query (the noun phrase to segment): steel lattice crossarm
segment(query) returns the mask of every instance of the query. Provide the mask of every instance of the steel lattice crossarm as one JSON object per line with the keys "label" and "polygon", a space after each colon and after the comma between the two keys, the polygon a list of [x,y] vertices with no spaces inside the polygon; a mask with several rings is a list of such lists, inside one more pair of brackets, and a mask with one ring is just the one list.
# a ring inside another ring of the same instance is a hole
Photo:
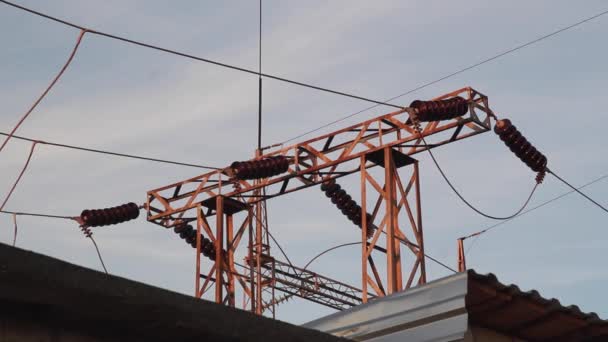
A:
{"label": "steel lattice crossarm", "polygon": [[[263,281],[272,282],[274,289],[282,292],[290,296],[295,296],[323,305],[339,310],[344,310],[362,303],[362,290],[333,279],[323,276],[311,271],[288,264],[284,262],[273,259],[271,261],[267,260],[262,264],[262,268],[271,272],[264,272],[267,276]],[[284,301],[289,297],[285,297],[272,304],[280,304],[278,303]],[[243,265],[246,270],[243,274],[249,272],[249,268]]]}
{"label": "steel lattice crossarm", "polygon": [[[381,165],[384,161],[383,149],[388,148],[401,152],[394,159],[398,167],[410,163],[405,157],[433,148],[486,132],[491,129],[490,118],[493,114],[488,105],[488,98],[470,87],[466,87],[433,99],[440,100],[461,96],[467,100],[468,108],[466,115],[443,121],[434,121],[426,122],[419,133],[411,119],[413,108],[407,108],[371,119],[325,135],[260,155],[252,160],[262,160],[282,155],[288,159],[289,165],[287,172],[254,182],[237,179],[230,167],[214,171],[147,192],[148,221],[170,228],[180,222],[194,220],[195,215],[185,215],[189,211],[200,205],[205,211],[204,216],[214,216],[216,209],[216,196],[224,197],[224,212],[230,214],[245,210],[252,204],[271,198],[316,185],[328,180],[337,178],[360,171],[359,160],[365,158],[365,168]],[[266,191],[260,192],[263,187]]]}

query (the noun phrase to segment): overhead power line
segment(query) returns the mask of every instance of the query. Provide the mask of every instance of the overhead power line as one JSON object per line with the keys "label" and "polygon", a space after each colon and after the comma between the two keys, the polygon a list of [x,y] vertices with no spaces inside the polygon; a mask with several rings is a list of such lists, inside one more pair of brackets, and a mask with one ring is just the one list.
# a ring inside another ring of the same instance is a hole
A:
{"label": "overhead power line", "polygon": [[[382,102],[390,102],[423,89],[440,82],[495,60],[524,48],[531,46],[544,40],[581,25],[598,18],[608,13],[608,9],[554,31],[509,49],[487,58],[433,80],[422,84],[405,92],[385,100]],[[380,105],[376,104],[332,121],[281,142],[279,145],[283,145],[287,143],[335,124],[343,121],[377,107]]]}
{"label": "overhead power line", "polygon": [[0,213],[5,214],[20,216],[26,216],[39,217],[50,218],[59,219],[74,220],[74,217],[70,216],[65,216],[48,214],[38,213],[27,212],[17,211],[12,211],[0,210]]}
{"label": "overhead power line", "polygon": [[[353,242],[336,245],[324,250],[313,257],[303,268],[305,271],[309,267],[311,263],[318,259],[318,258],[331,251],[344,247],[356,245],[360,245],[362,243],[359,241]],[[425,253],[424,252],[424,256],[432,261],[445,268],[455,273],[459,273],[456,270],[448,266],[444,263],[432,257]],[[420,248],[417,245],[404,241],[409,245]]]}
{"label": "overhead power line", "polygon": [[607,209],[596,201],[591,198],[575,187],[559,176],[553,171],[548,169],[547,172],[549,173],[555,177],[563,183],[585,198],[598,207],[607,213],[608,213],[608,209]]}
{"label": "overhead power line", "polygon": [[465,254],[469,252],[479,237],[479,236],[492,230],[518,217],[520,217],[533,211],[541,208],[564,197],[584,188],[608,178],[608,173],[595,179],[576,188],[574,188],[578,190],[571,190],[553,198],[543,202],[523,212],[516,216],[511,219],[499,222],[484,229],[468,235],[462,237],[461,239],[465,240],[470,238],[475,237],[475,238],[466,251]]}
{"label": "overhead power line", "polygon": [[2,211],[19,183],[27,168],[30,162],[32,157],[37,143],[33,142],[30,149],[29,154],[25,163],[16,180],[13,184],[11,188],[5,197],[1,205],[0,206],[0,211]]}
{"label": "overhead power line", "polygon": [[89,240],[90,239],[94,246],[98,256],[98,258],[102,266],[105,273],[108,274],[109,274],[101,254],[98,246],[95,240],[92,236],[88,236]]}
{"label": "overhead power line", "polygon": [[439,164],[429,146],[426,142],[424,137],[420,136],[433,162],[440,173],[442,177],[448,185],[464,204],[477,213],[487,218],[497,220],[509,220],[515,217],[521,213],[527,206],[532,198],[539,184],[538,182],[535,184],[526,200],[522,206],[514,213],[508,216],[501,217],[487,214],[482,211],[478,209],[469,202],[464,197],[455,187],[449,179],[442,168]]}
{"label": "overhead power line", "polygon": [[[0,210],[0,213],[5,214],[9,214],[13,216],[14,230],[13,242],[13,246],[15,246],[17,237],[17,221],[16,216],[29,216],[49,218],[60,219],[74,220],[74,217],[55,215],[43,214],[37,213],[21,212],[17,212]],[[97,254],[99,260],[105,273],[108,274],[108,271],[104,262],[103,258],[101,254],[98,246],[91,234],[85,234],[86,237],[90,239],[93,244]]]}
{"label": "overhead power line", "polygon": [[5,4],[58,23],[82,30],[88,33],[97,35],[139,46],[194,60],[254,75],[262,76],[271,79],[320,91],[335,94],[376,104],[388,106],[400,109],[404,107],[383,101],[379,101],[365,97],[301,82],[244,68],[204,58],[178,51],[119,36],[87,28],[31,9],[5,0],[0,0],[0,2]]}
{"label": "overhead power line", "polygon": [[[83,147],[81,146],[71,145],[46,141],[14,135],[12,137],[16,139],[25,141],[36,142],[40,144],[71,149],[102,154],[149,161],[163,163],[192,167],[205,169],[218,170],[222,168],[204,165],[189,163],[180,162],[156,158],[147,157],[131,154],[127,154]],[[4,132],[0,132],[0,135],[7,136],[10,134]]]}
{"label": "overhead power line", "polygon": [[17,235],[18,231],[17,216],[18,215],[13,214],[13,220],[14,228],[13,241],[12,246],[15,247],[16,245]]}
{"label": "overhead power line", "polygon": [[31,106],[28,110],[20,119],[9,134],[0,147],[0,152],[1,152],[13,135],[25,120],[33,111],[44,98],[50,91],[59,80],[71,63],[76,54],[81,42],[85,32],[86,31],[82,30],[79,35],[70,55],[65,63],[58,73],[45,90]]}

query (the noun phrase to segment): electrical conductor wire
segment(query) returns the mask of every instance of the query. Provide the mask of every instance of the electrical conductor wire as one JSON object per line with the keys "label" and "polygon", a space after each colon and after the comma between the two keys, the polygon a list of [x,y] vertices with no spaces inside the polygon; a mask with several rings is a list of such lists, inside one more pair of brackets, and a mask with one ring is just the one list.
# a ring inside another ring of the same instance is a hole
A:
{"label": "electrical conductor wire", "polygon": [[[569,25],[561,28],[527,42],[514,47],[487,58],[463,68],[443,76],[439,78],[420,85],[396,96],[384,100],[384,102],[391,102],[400,98],[418,91],[445,80],[465,72],[476,68],[484,64],[491,62],[504,56],[533,45],[553,36],[557,35],[561,33],[598,18],[608,13],[608,9]],[[376,104],[361,110],[337,119],[328,123],[284,141],[277,145],[283,145],[287,143],[330,126],[377,107],[381,104]]]}
{"label": "electrical conductor wire", "polygon": [[559,176],[556,173],[549,169],[547,169],[547,172],[551,174],[563,183],[572,189],[598,207],[607,213],[608,213],[608,209],[607,209],[603,206],[588,196]]}
{"label": "electrical conductor wire", "polygon": [[92,236],[88,236],[88,237],[92,242],[94,246],[98,256],[99,260],[100,261],[105,273],[108,274],[108,271],[106,267],[102,257],[98,246],[96,242]]}
{"label": "electrical conductor wire", "polygon": [[539,184],[540,183],[536,183],[533,188],[523,205],[513,214],[508,216],[502,217],[490,215],[485,213],[478,209],[469,202],[464,197],[455,187],[449,179],[439,164],[431,150],[431,149],[422,136],[420,136],[425,146],[427,151],[438,170],[445,181],[453,191],[460,199],[464,203],[471,209],[482,216],[490,219],[499,220],[508,220],[513,218],[518,215],[526,208],[533,196]]}
{"label": "electrical conductor wire", "polygon": [[[198,168],[205,169],[216,170],[220,170],[221,168],[204,165],[180,162],[156,158],[146,157],[137,155],[114,152],[96,149],[89,148],[73,145],[64,144],[45,141],[24,137],[22,136],[12,135],[12,138],[25,141],[36,142],[40,144],[64,148],[96,153],[114,156],[137,159],[141,160],[185,166]],[[0,135],[8,136],[8,133],[0,132]]]}
{"label": "electrical conductor wire", "polygon": [[257,75],[283,82],[320,91],[373,103],[380,105],[384,105],[401,109],[401,106],[356,95],[323,87],[313,85],[265,73],[260,73],[256,71],[208,59],[158,46],[107,33],[87,28],[25,7],[13,3],[5,0],[0,0],[0,2],[13,7],[30,13],[65,25],[84,30],[89,33],[147,48],[190,59],[250,74]]}
{"label": "electrical conductor wire", "polygon": [[17,215],[15,214],[12,215],[13,219],[14,228],[13,241],[12,246],[15,247],[16,245],[17,236],[18,230],[17,219]]}
{"label": "electrical conductor wire", "polygon": [[37,142],[32,142],[31,147],[26,161],[15,182],[13,184],[11,188],[5,197],[1,205],[0,206],[0,211],[4,211],[3,210],[6,204],[12,195],[14,191],[19,183],[22,177],[27,169],[33,155]]}
{"label": "electrical conductor wire", "polygon": [[[288,263],[297,275],[297,273],[298,273],[293,264],[280,244],[270,232],[267,228],[266,230],[265,230],[268,236],[272,239],[275,244],[279,249],[281,253],[285,258]],[[258,216],[253,209],[251,213],[258,223],[262,224],[262,218],[258,217]],[[240,196],[242,197],[240,198],[246,201],[244,197]],[[266,221],[266,225],[268,223],[267,219]]]}
{"label": "electrical conductor wire", "polygon": [[[460,238],[464,240],[474,237],[476,238],[474,239],[466,250],[465,253],[466,256],[481,235],[490,231],[516,218],[524,215],[535,210],[545,206],[577,191],[571,190],[544,202],[529,209],[523,212],[517,216],[509,220],[502,221],[488,227],[484,229]],[[595,179],[577,188],[579,190],[598,182],[608,178],[608,173]]]}
{"label": "electrical conductor wire", "polygon": [[24,212],[16,211],[12,211],[0,210],[0,213],[21,216],[26,216],[39,217],[50,218],[59,219],[74,220],[74,217],[68,216],[55,215],[38,213]]}
{"label": "electrical conductor wire", "polygon": [[[306,270],[310,264],[323,255],[327,253],[336,249],[353,245],[359,245],[362,243],[359,241],[356,242],[346,243],[333,246],[321,252],[312,258],[302,269]],[[430,260],[447,269],[455,273],[459,273],[456,270],[448,266],[444,263],[424,253],[424,256]],[[408,243],[411,245],[418,247],[418,246],[412,243]]]}
{"label": "electrical conductor wire", "polygon": [[69,57],[59,72],[45,90],[31,106],[28,110],[20,119],[9,134],[0,147],[0,152],[1,152],[13,135],[25,120],[45,97],[59,80],[67,69],[75,56],[86,30],[82,28],[79,34],[75,45]]}

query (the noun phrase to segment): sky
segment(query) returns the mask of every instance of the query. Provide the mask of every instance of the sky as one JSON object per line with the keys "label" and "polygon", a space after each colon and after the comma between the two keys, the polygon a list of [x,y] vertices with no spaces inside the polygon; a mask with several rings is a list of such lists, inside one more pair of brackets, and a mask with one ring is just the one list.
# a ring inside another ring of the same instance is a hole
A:
{"label": "sky", "polygon": [[[607,9],[604,1],[390,1],[291,1],[263,0],[263,72],[377,99],[386,99]],[[222,167],[251,157],[257,143],[257,77],[88,34],[63,78],[16,133],[42,140]],[[608,34],[608,17],[602,17],[394,101],[403,106],[416,99],[428,99],[468,85],[488,95],[491,107],[499,117],[508,117],[540,151],[548,156],[550,167],[575,185],[581,185],[608,173],[603,124],[608,74],[605,38]],[[604,261],[608,236],[606,213],[573,194],[503,225],[480,237],[466,255],[468,266],[481,273],[493,272],[504,283],[514,283],[524,290],[537,289],[542,295],[608,318],[608,299],[603,290],[608,277]],[[258,1],[15,1],[20,4],[89,27],[246,68],[258,68]],[[148,190],[201,174],[202,170],[42,146],[36,148],[31,164],[5,209],[76,216],[84,209],[109,207],[132,201],[143,204]],[[0,4],[0,130],[7,133],[60,69],[74,45],[78,31]],[[534,183],[534,174],[490,132],[434,150],[436,157],[458,189],[479,208],[493,215],[509,215],[521,205]],[[192,296],[194,288],[194,252],[174,234],[148,222],[141,216],[137,221],[93,230],[110,273]],[[360,235],[317,189],[313,188],[268,201],[270,229],[295,264],[304,265],[313,255],[336,244],[356,241]],[[263,145],[274,144],[369,106],[366,102],[264,79]],[[426,253],[456,268],[456,239],[496,223],[471,211],[452,193],[427,155],[419,154]],[[84,238],[73,221],[20,216],[17,246],[97,270],[102,269],[91,242]],[[315,271],[360,287],[359,249],[347,247],[328,254],[310,267]],[[0,193],[7,193],[23,165],[31,145],[13,139],[0,154]],[[302,300],[294,300],[277,307],[278,318],[298,325],[334,311]],[[569,190],[549,175],[532,200],[532,207]],[[326,133],[393,110],[380,106],[316,133]],[[608,206],[608,179],[585,188],[585,193]],[[12,216],[0,217],[0,243],[12,243]],[[427,260],[428,280],[449,276],[451,272]],[[355,178],[343,184],[357,199]]]}

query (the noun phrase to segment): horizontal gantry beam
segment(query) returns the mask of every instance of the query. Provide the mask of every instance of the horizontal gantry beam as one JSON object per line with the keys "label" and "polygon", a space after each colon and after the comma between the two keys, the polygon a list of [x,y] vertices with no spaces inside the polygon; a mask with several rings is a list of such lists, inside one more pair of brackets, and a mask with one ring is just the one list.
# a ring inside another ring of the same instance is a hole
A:
{"label": "horizontal gantry beam", "polygon": [[[229,167],[222,170],[216,170],[176,183],[152,190],[147,192],[147,220],[166,227],[174,226],[177,222],[194,220],[194,216],[186,214],[199,205],[205,209],[205,216],[215,215],[216,196],[225,197],[224,212],[230,214],[245,210],[255,203],[317,185],[325,181],[345,176],[360,171],[359,161],[362,156],[366,157],[366,169],[380,164],[376,157],[384,148],[389,147],[406,155],[411,155],[486,132],[491,129],[490,118],[493,114],[488,105],[487,97],[471,88],[467,87],[433,99],[437,100],[460,96],[466,98],[469,104],[469,109],[466,115],[445,121],[426,122],[419,133],[409,117],[413,110],[408,108],[380,116],[322,136],[266,153],[253,160],[257,160],[277,156],[283,156],[289,159],[289,167],[286,173],[266,178],[256,183],[231,177],[232,172]],[[265,192],[255,191],[265,187]]]}

